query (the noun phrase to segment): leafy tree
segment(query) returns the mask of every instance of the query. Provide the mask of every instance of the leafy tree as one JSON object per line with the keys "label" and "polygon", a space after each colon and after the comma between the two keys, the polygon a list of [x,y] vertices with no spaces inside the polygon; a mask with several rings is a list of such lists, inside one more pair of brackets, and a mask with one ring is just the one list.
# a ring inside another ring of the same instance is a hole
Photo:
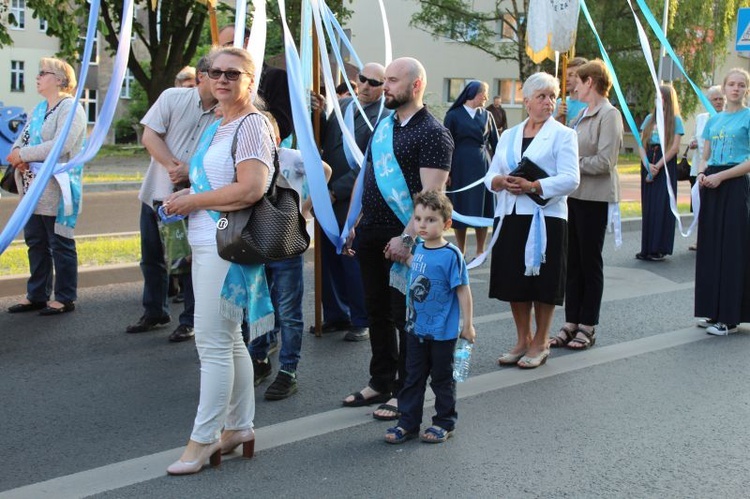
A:
{"label": "leafy tree", "polygon": [[[525,54],[526,25],[525,20],[529,0],[497,0],[485,10],[478,10],[470,0],[415,0],[421,8],[411,19],[411,25],[438,37],[447,37],[464,43],[492,56],[498,61],[517,61],[519,78],[523,80],[533,71],[538,70]],[[710,86],[713,70],[726,58],[726,48],[734,26],[737,9],[750,5],[750,0],[669,0],[669,16],[668,39],[679,56],[683,57],[683,65],[697,85]],[[597,29],[612,60],[621,84],[636,114],[643,115],[652,107],[654,91],[638,39],[632,14],[626,0],[589,0],[587,4]],[[577,31],[576,54],[589,58],[600,57],[599,49],[585,17],[581,14]],[[674,81],[684,115],[689,114],[696,108],[697,98],[687,81]],[[645,0],[655,17],[661,21],[664,7],[664,0]],[[498,25],[515,34],[515,42],[497,43]],[[657,61],[660,44],[646,23],[642,20]],[[544,62],[542,68],[549,70],[551,66]]]}
{"label": "leafy tree", "polygon": [[[133,24],[133,36],[144,46],[145,53],[133,44],[130,51],[128,66],[137,82],[146,93],[149,104],[153,104],[164,89],[172,86],[178,71],[207,51],[210,44],[210,33],[207,21],[208,15],[206,6],[194,0],[162,0],[158,2],[158,12],[151,9],[151,0],[135,0],[137,11]],[[34,10],[34,17],[41,17],[48,21],[47,35],[58,37],[60,45],[58,56],[71,62],[77,62],[81,48],[79,36],[85,32],[85,24],[89,11],[89,4],[84,0],[27,0],[26,5]],[[119,34],[121,29],[123,0],[101,0],[99,28],[109,52],[113,55],[119,43]],[[277,0],[271,0],[267,6],[270,23],[268,34],[267,51],[270,56],[280,52],[283,48]],[[299,35],[301,0],[289,0],[287,4],[288,20],[297,40]],[[345,6],[350,0],[334,0],[328,3],[331,8],[341,19],[349,16],[350,12]],[[0,2],[0,17],[8,20],[7,25],[17,24],[11,13],[7,14],[6,2]],[[11,44],[5,22],[0,27],[0,47]],[[219,21],[232,17],[225,11]]]}
{"label": "leafy tree", "polygon": [[[436,39],[441,37],[455,40],[477,49],[493,57],[499,61],[515,61],[518,65],[519,80],[523,80],[539,68],[527,56],[525,50],[526,28],[525,14],[528,10],[529,0],[497,0],[486,10],[479,10],[471,0],[414,0],[420,5],[420,10],[412,16],[410,25],[433,35]],[[509,41],[497,42],[498,32],[510,34]]]}

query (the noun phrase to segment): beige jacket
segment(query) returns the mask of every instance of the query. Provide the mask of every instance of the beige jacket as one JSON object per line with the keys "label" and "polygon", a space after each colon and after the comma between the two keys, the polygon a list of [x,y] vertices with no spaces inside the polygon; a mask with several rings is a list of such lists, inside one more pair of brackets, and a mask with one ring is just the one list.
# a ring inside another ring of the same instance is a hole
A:
{"label": "beige jacket", "polygon": [[575,199],[606,202],[618,202],[620,198],[619,180],[616,167],[619,153],[623,138],[623,124],[620,112],[605,99],[592,112],[582,111],[575,129],[578,135],[580,179],[579,187],[569,196]]}

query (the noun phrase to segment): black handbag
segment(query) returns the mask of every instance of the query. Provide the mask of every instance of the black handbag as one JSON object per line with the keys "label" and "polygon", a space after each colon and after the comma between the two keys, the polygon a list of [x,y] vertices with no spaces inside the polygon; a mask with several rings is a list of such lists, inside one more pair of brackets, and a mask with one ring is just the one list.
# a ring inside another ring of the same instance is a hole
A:
{"label": "black handbag", "polygon": [[690,179],[690,174],[691,166],[687,158],[687,154],[690,146],[688,146],[682,156],[676,167],[676,175],[678,181],[684,181]]}
{"label": "black handbag", "polygon": [[14,194],[18,194],[17,186],[14,175],[15,171],[15,167],[8,165],[5,170],[4,174],[0,180],[0,188],[10,193]]}
{"label": "black handbag", "polygon": [[[244,209],[223,213],[217,224],[216,240],[219,256],[228,261],[239,264],[262,264],[286,259],[301,254],[309,247],[310,237],[306,228],[306,222],[299,209],[300,196],[279,173],[278,151],[274,151],[274,172],[269,189],[257,203]],[[232,157],[234,158],[238,132],[244,120],[238,126],[232,143]]]}
{"label": "black handbag", "polygon": [[[531,182],[549,177],[546,171],[544,170],[527,157],[522,157],[522,158],[517,167],[507,175],[523,178]],[[537,204],[544,207],[550,199],[544,199],[536,193],[530,193],[524,193]]]}

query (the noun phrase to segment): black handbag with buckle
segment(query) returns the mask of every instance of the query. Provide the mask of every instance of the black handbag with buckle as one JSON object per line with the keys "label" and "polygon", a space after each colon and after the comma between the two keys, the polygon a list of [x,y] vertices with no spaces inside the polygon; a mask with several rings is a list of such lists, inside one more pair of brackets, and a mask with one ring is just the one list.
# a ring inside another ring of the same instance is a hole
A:
{"label": "black handbag with buckle", "polygon": [[[514,170],[507,175],[511,176],[520,177],[532,182],[549,177],[546,171],[544,170],[527,157],[524,156]],[[544,207],[550,199],[544,199],[540,196],[538,194],[529,192],[530,193],[524,193],[537,204]]]}
{"label": "black handbag with buckle", "polygon": [[687,146],[680,160],[677,164],[676,169],[676,175],[678,181],[684,181],[690,179],[690,174],[691,166],[687,158],[687,154],[690,146]]}
{"label": "black handbag with buckle", "polygon": [[10,193],[14,194],[18,194],[18,190],[14,175],[15,171],[15,167],[8,165],[5,170],[4,174],[0,180],[0,188]]}
{"label": "black handbag with buckle", "polygon": [[[278,151],[274,150],[274,172],[269,189],[258,202],[244,209],[223,213],[217,224],[216,240],[219,256],[228,261],[239,264],[261,264],[282,260],[301,254],[309,247],[310,237],[306,228],[306,222],[299,209],[300,196],[279,173]],[[247,116],[239,124],[235,133],[232,146],[232,157],[235,157],[237,134]]]}

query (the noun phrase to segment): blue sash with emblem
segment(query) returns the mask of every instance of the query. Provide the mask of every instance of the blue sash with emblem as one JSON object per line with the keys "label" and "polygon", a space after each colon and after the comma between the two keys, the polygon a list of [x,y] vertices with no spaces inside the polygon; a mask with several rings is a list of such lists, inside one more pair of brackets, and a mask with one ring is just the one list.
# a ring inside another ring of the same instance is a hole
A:
{"label": "blue sash with emblem", "polygon": [[[378,188],[383,198],[402,224],[406,226],[411,220],[414,208],[412,198],[401,168],[396,159],[393,147],[393,129],[395,122],[395,115],[391,113],[379,122],[374,132],[371,147],[373,171]],[[407,289],[409,267],[398,262],[394,262],[391,268],[390,285],[405,294]]]}

